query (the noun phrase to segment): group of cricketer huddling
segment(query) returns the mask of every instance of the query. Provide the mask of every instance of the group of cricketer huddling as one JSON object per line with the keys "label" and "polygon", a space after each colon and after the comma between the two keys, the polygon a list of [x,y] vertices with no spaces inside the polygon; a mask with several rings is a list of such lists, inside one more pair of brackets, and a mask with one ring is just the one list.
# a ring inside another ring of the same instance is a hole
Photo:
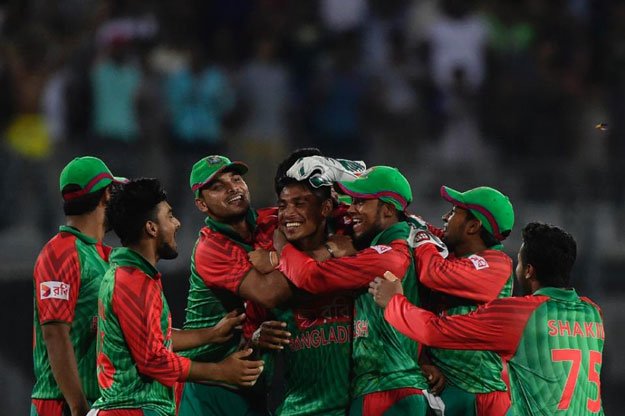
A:
{"label": "group of cricketer huddling", "polygon": [[[570,273],[576,258],[576,241],[559,227],[538,223],[524,226],[515,272],[512,259],[503,252],[502,242],[514,228],[514,210],[507,196],[490,187],[478,187],[462,193],[443,185],[440,196],[452,204],[441,229],[406,211],[413,199],[410,184],[397,168],[386,166],[365,167],[362,162],[324,157],[316,148],[296,150],[278,166],[274,182],[278,207],[254,210],[245,180],[247,165],[218,155],[203,157],[191,168],[190,185],[197,209],[206,216],[192,255],[190,282],[184,329],[173,329],[157,266],[159,259],[174,259],[178,254],[175,236],[180,224],[158,179],[118,179],[99,158],[86,156],[73,159],[60,174],[60,187],[67,222],[42,250],[34,268],[34,365],[36,380],[32,395],[31,416],[113,416],[268,415],[266,399],[269,392],[282,392],[275,415],[482,415],[602,415],[600,380],[604,334],[600,309],[569,286]],[[101,242],[110,227],[121,240],[121,247],[110,249]],[[528,296],[511,298],[514,275]],[[279,358],[282,372],[272,371]]]}

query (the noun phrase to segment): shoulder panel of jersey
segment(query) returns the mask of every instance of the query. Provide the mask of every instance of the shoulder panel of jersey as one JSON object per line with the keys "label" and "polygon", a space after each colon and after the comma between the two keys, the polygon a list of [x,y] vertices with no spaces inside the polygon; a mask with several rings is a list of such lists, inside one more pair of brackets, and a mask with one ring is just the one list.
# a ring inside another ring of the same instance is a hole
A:
{"label": "shoulder panel of jersey", "polygon": [[580,296],[580,298],[582,301],[587,303],[591,305],[596,308],[600,315],[603,320],[603,312],[600,306],[593,301],[589,298],[584,296]]}
{"label": "shoulder panel of jersey", "polygon": [[41,324],[52,321],[57,321],[71,323],[74,317],[76,303],[79,293],[81,278],[80,261],[76,246],[76,236],[61,232],[51,239],[44,247],[38,257],[34,269],[34,279],[36,302],[39,314],[39,323]]}
{"label": "shoulder panel of jersey", "polygon": [[207,227],[201,229],[200,236],[194,254],[193,261],[195,269],[207,287],[212,288],[216,287],[225,289],[237,295],[239,287],[244,277],[251,270],[252,265],[248,258],[246,250],[221,233],[216,232]]}

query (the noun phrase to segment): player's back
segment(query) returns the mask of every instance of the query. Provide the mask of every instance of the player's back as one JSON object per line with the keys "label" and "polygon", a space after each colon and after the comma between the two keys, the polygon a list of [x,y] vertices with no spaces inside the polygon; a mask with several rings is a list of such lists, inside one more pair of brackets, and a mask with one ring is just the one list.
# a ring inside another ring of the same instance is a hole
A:
{"label": "player's back", "polygon": [[549,298],[537,306],[527,323],[515,353],[509,362],[513,414],[534,415],[603,415],[600,393],[600,374],[604,341],[604,333],[601,313],[598,307],[585,298],[580,298],[574,290],[550,288],[543,288],[527,299],[538,302],[544,295]]}

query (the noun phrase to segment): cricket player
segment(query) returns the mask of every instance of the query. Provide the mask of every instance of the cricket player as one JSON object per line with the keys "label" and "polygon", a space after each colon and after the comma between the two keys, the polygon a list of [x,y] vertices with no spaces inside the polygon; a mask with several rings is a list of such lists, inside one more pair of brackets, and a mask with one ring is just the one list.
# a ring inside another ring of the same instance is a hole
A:
{"label": "cricket player", "polygon": [[175,235],[181,224],[174,215],[159,181],[155,179],[138,179],[128,183],[112,194],[108,209],[108,219],[123,246],[112,251],[110,268],[103,279],[99,294],[99,306],[97,362],[98,378],[101,396],[93,405],[100,416],[175,416],[174,384],[187,380],[220,382],[244,386],[253,385],[262,371],[263,362],[244,359],[252,353],[251,349],[239,351],[218,363],[196,362],[173,352],[204,344],[229,340],[234,327],[241,324],[243,317],[231,314],[213,327],[191,330],[172,330],[170,311],[162,290],[161,275],[155,267],[159,259],[173,259],[178,255]]}
{"label": "cricket player", "polygon": [[96,373],[96,328],[98,291],[103,276],[108,267],[109,248],[101,243],[105,233],[105,208],[109,200],[110,184],[125,180],[114,177],[102,160],[89,156],[75,158],[64,167],[59,178],[66,224],[60,227],[59,233],[45,245],[38,257],[34,269],[34,340],[33,357],[36,382],[32,392],[31,416],[59,416],[64,415],[83,416],[88,412],[90,404],[99,397]]}
{"label": "cricket player", "polygon": [[507,361],[510,380],[512,401],[509,414],[520,415],[603,415],[601,399],[600,376],[605,335],[601,311],[598,306],[585,297],[580,297],[570,285],[570,274],[576,258],[576,243],[572,236],[560,228],[540,223],[529,223],[523,230],[523,243],[518,253],[517,280],[530,296],[498,299],[481,306],[467,315],[439,316],[413,305],[403,294],[402,284],[390,273],[385,274],[385,278],[377,278],[369,285],[372,297],[384,310],[384,318],[402,333],[426,345],[439,348],[493,351]]}
{"label": "cricket player", "polygon": [[[195,195],[195,202],[199,211],[206,215],[206,226],[201,229],[192,256],[190,286],[184,328],[189,329],[213,326],[229,312],[244,309],[244,299],[249,299],[265,307],[274,307],[290,297],[292,292],[287,280],[277,270],[264,275],[254,269],[247,254],[258,247],[269,249],[272,245],[272,236],[277,224],[277,208],[256,210],[250,207],[250,193],[242,175],[247,172],[247,166],[240,162],[233,162],[224,156],[214,155],[202,158],[193,166],[190,177],[190,186]],[[249,415],[265,413],[264,405],[251,399],[250,392],[233,385],[197,383],[185,383],[179,411],[179,416],[200,415]],[[204,362],[219,361],[240,347],[242,337],[237,333],[227,344],[209,346],[192,349],[183,353],[187,357]]]}
{"label": "cricket player", "polygon": [[[418,302],[418,291],[411,250],[407,243],[411,228],[406,221],[405,210],[413,198],[409,183],[397,169],[385,166],[376,166],[366,171],[356,180],[337,183],[342,192],[352,197],[353,201],[348,211],[353,224],[354,243],[360,251],[349,256],[329,259],[321,263],[300,251],[291,244],[282,245],[274,240],[274,246],[280,254],[280,269],[296,287],[315,294],[329,293],[362,287],[363,278],[379,276],[387,269],[392,269],[396,275],[402,276],[401,281],[412,302]],[[417,363],[418,346],[388,326],[379,310],[366,293],[362,293],[355,300],[353,332],[353,363],[351,388],[353,400],[350,407],[350,415],[426,415],[427,405],[422,393],[428,384]],[[334,252],[334,247],[328,242],[328,250]]]}
{"label": "cricket player", "polygon": [[[278,320],[286,323],[286,327],[267,328],[262,324],[258,337],[263,338],[268,329],[277,345],[281,345],[280,340],[286,340],[283,351],[285,380],[285,392],[283,401],[276,411],[276,415],[284,416],[326,415],[344,416],[349,406],[350,387],[351,331],[353,312],[353,295],[349,293],[337,293],[312,296],[297,294],[288,304],[272,310]],[[314,188],[309,180],[296,180],[286,176],[286,171],[298,158],[299,153],[295,152],[279,166],[276,178],[276,189],[278,193],[278,215],[279,227],[290,244],[318,259],[329,259],[330,255],[324,246],[330,229],[335,225],[331,223],[334,208],[330,184]]]}
{"label": "cricket player", "polygon": [[[414,247],[415,262],[419,281],[433,291],[427,295],[428,309],[440,314],[451,315],[466,314],[476,309],[479,305],[498,298],[512,296],[513,269],[512,259],[503,252],[502,241],[509,235],[514,223],[514,212],[509,198],[495,189],[483,186],[462,192],[443,186],[440,191],[443,198],[452,203],[452,209],[442,217],[445,225],[441,230],[429,225],[429,230],[442,239],[450,253],[447,257],[441,256],[437,245],[429,243],[432,236],[425,230],[416,231],[410,244]],[[428,354],[433,364],[442,370],[448,384],[440,395],[445,407],[445,416],[502,416],[506,414],[510,405],[510,397],[502,375],[503,365],[501,357],[490,351],[457,351],[446,349],[429,349]]]}

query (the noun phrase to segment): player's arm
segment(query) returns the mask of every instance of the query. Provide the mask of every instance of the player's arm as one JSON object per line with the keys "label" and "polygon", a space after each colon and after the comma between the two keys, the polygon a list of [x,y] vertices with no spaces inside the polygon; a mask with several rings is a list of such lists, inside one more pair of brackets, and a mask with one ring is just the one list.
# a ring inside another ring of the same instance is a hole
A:
{"label": "player's arm", "polygon": [[[89,405],[85,396],[79,376],[76,357],[70,337],[71,324],[74,318],[76,303],[79,295],[80,283],[80,264],[71,239],[68,243],[67,247],[52,247],[42,254],[35,267],[34,276],[35,281],[36,305],[38,309],[40,323],[53,375],[73,415],[84,414],[89,411]],[[51,295],[42,290],[42,286],[51,288],[54,284],[56,290],[61,290],[60,283],[67,285],[67,290]],[[49,260],[48,255],[55,255],[55,257],[65,259],[60,265]],[[57,252],[63,252],[62,256]]]}
{"label": "player's arm", "polygon": [[225,315],[215,326],[209,328],[191,329],[172,329],[172,346],[174,351],[186,350],[208,344],[216,344],[223,343],[232,338],[234,329],[241,326],[246,315],[234,310]]}
{"label": "player's arm", "polygon": [[191,361],[170,351],[166,346],[161,326],[161,318],[163,311],[162,293],[159,285],[153,281],[144,282],[145,279],[137,274],[126,273],[118,270],[112,300],[112,310],[116,315],[131,355],[139,373],[156,380],[162,384],[170,387],[179,381],[185,381],[189,374]]}
{"label": "player's arm", "polygon": [[546,298],[534,297],[499,299],[481,306],[475,311],[467,315],[439,316],[413,305],[400,293],[392,297],[385,310],[384,317],[392,326],[405,335],[426,345],[438,348],[472,350],[492,350],[507,358],[513,354],[517,347],[527,321],[538,305],[546,300]]}
{"label": "player's arm", "polygon": [[89,411],[90,407],[83,392],[78,372],[74,350],[69,334],[71,327],[66,322],[49,322],[42,326],[42,331],[48,354],[48,357],[53,375],[73,415],[85,414]]}
{"label": "player's arm", "polygon": [[411,258],[408,246],[403,240],[397,240],[388,245],[381,245],[368,248],[351,256],[336,258],[331,258],[325,261],[318,261],[301,252],[290,244],[286,245],[280,255],[280,269],[296,287],[314,294],[326,293],[344,290],[351,290],[365,288],[374,277],[383,275],[385,271],[391,271],[398,276],[404,276],[410,264]]}
{"label": "player's arm", "polygon": [[238,290],[238,294],[245,299],[251,300],[264,307],[270,309],[275,307],[285,302],[291,298],[293,294],[292,289],[284,275],[279,271],[275,270],[267,274],[262,274],[250,265],[250,268],[243,278]]}
{"label": "player's arm", "polygon": [[486,258],[472,256],[468,258],[445,258],[440,255],[435,245],[431,244],[424,244],[414,249],[416,261],[418,278],[421,283],[431,289],[447,294],[484,303],[496,299],[512,273],[512,262],[510,258],[502,253]]}
{"label": "player's arm", "polygon": [[261,305],[268,308],[274,307],[288,299],[291,295],[291,289],[286,279],[278,270],[267,274],[263,274],[254,269],[248,257],[248,253],[241,247],[226,238],[212,238],[199,241],[194,254],[195,269],[208,288],[215,287],[227,290],[234,294],[256,302]]}

